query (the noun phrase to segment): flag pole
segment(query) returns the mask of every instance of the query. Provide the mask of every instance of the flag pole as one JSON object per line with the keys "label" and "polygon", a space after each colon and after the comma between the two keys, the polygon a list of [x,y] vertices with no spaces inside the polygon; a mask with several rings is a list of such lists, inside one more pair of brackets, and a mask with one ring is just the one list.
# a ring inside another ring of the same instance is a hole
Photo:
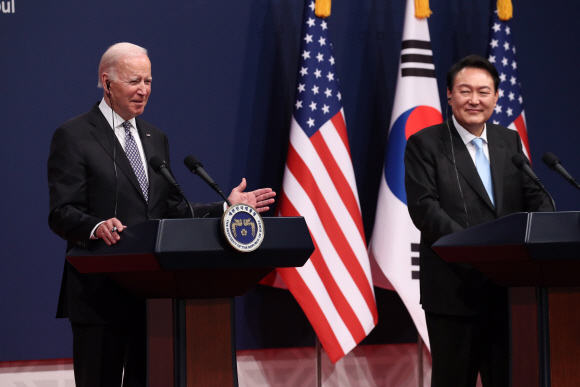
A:
{"label": "flag pole", "polygon": [[418,354],[417,352],[418,378],[418,385],[419,387],[423,387],[424,385],[423,368],[423,348],[424,344],[422,338],[420,334],[418,334],[418,341],[417,346]]}
{"label": "flag pole", "polygon": [[316,342],[315,346],[316,350],[316,386],[318,387],[322,387],[322,383],[321,364],[321,344],[317,334],[316,337]]}

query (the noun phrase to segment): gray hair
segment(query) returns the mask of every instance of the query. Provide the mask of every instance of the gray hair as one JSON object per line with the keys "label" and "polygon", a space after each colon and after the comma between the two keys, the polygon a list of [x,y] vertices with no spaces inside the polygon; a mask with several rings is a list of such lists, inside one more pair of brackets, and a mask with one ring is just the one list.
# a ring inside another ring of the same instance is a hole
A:
{"label": "gray hair", "polygon": [[106,52],[102,56],[99,67],[99,72],[98,87],[103,89],[102,78],[102,73],[108,73],[110,80],[117,81],[118,77],[117,72],[117,66],[119,61],[123,59],[143,56],[147,56],[147,51],[145,48],[126,42],[115,44],[108,48]]}

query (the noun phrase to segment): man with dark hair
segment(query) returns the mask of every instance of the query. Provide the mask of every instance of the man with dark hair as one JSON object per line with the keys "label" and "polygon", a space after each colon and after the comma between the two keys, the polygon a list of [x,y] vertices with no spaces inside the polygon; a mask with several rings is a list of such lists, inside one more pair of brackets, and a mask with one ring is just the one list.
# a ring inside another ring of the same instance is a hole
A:
{"label": "man with dark hair", "polygon": [[448,72],[447,77],[447,86],[448,90],[452,90],[456,76],[462,69],[466,68],[481,69],[487,71],[492,78],[494,86],[494,90],[498,91],[500,80],[500,78],[497,70],[493,64],[481,57],[477,55],[470,55],[453,65]]}
{"label": "man with dark hair", "polygon": [[410,217],[421,232],[420,253],[420,283],[422,307],[425,311],[433,361],[432,387],[475,387],[479,372],[484,387],[509,386],[509,326],[507,290],[495,284],[467,263],[445,263],[430,246],[442,236],[517,212],[526,211],[551,211],[551,206],[547,196],[511,163],[511,157],[517,153],[523,153],[521,140],[517,132],[498,125],[487,123],[497,102],[499,80],[496,69],[484,58],[472,55],[455,64],[448,73],[448,102],[453,115],[444,123],[423,129],[408,139],[405,155],[405,183]]}
{"label": "man with dark hair", "polygon": [[[168,141],[165,134],[154,126],[137,117],[143,113],[151,91],[151,63],[144,48],[128,43],[120,43],[110,47],[100,60],[98,85],[104,89],[103,97],[89,112],[63,123],[53,135],[48,162],[48,177],[50,196],[49,224],[51,229],[68,242],[67,251],[77,245],[86,247],[96,239],[101,239],[109,245],[118,243],[125,228],[149,219],[191,217],[188,206],[166,181],[149,167],[147,160],[156,155],[169,163]],[[70,318],[73,334],[73,358],[76,387],[146,387],[147,350],[145,318],[145,300],[132,295],[105,274],[81,274],[66,260],[56,317]],[[243,193],[246,183],[244,178],[241,184],[233,190],[229,198],[231,204],[244,203],[255,206],[258,212],[266,211],[276,195],[270,188]],[[195,217],[221,216],[224,209],[224,202],[206,204],[195,204],[193,208]]]}

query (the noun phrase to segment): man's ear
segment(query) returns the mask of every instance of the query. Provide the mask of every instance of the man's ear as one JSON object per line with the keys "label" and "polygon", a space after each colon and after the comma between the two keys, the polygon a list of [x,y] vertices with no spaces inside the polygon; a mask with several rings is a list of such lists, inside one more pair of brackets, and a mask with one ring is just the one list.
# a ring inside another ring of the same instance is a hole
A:
{"label": "man's ear", "polygon": [[111,81],[108,74],[107,73],[103,73],[101,76],[101,81],[106,94],[110,95],[110,87]]}

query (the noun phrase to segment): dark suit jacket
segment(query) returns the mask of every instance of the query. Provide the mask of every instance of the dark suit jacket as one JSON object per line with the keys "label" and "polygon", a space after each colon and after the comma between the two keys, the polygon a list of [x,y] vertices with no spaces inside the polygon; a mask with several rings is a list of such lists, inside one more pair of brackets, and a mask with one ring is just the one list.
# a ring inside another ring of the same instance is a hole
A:
{"label": "dark suit jacket", "polygon": [[[115,203],[117,207],[116,217],[125,225],[130,226],[149,219],[191,217],[186,205],[165,180],[148,166],[149,188],[149,204],[145,201],[133,169],[113,131],[96,103],[89,112],[65,122],[55,132],[52,139],[48,164],[48,177],[50,196],[49,226],[58,235],[68,241],[67,251],[75,245],[86,247],[91,243],[104,243],[100,241],[90,240],[90,233],[97,223],[115,216]],[[128,293],[106,275],[96,274],[81,274],[65,260],[65,265],[58,308],[57,317],[68,317],[71,321],[85,323],[105,323],[133,317],[142,318],[144,311],[144,301]],[[169,163],[168,141],[165,134],[147,122],[137,118],[136,123],[147,161],[155,154]],[[199,204],[194,206],[194,216],[220,216],[223,210],[220,202],[205,205]]]}
{"label": "dark suit jacket", "polygon": [[[496,206],[492,204],[466,147],[450,118],[447,122],[423,129],[408,139],[405,155],[405,182],[409,213],[415,225],[421,232],[420,255],[420,274],[421,302],[424,309],[430,312],[460,315],[472,315],[485,312],[486,308],[492,306],[496,295],[501,294],[502,290],[468,264],[447,264],[432,250],[431,245],[442,236],[517,212],[540,211],[552,211],[548,197],[511,163],[511,157],[516,153],[522,153],[521,141],[517,132],[494,124],[487,124],[487,130],[494,195]],[[450,138],[452,138],[457,170],[456,176]]]}

